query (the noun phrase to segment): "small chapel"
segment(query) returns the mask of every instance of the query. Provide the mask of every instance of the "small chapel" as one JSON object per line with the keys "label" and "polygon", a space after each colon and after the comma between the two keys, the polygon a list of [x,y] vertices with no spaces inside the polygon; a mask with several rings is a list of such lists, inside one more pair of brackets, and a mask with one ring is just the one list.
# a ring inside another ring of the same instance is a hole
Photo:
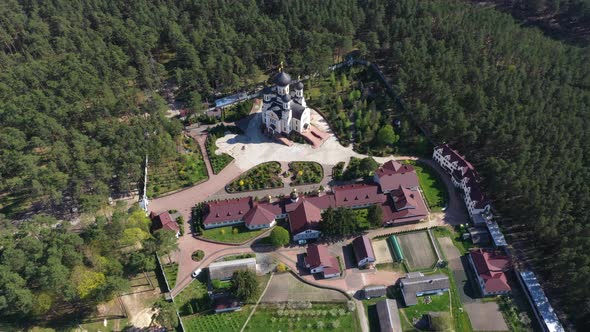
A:
{"label": "small chapel", "polygon": [[310,127],[311,111],[306,105],[305,99],[303,93],[304,86],[302,82],[298,80],[292,84],[291,76],[284,72],[281,65],[279,72],[273,79],[274,87],[266,87],[263,91],[262,122],[267,131],[270,135],[279,134],[288,135],[293,131],[300,133],[304,133]]}

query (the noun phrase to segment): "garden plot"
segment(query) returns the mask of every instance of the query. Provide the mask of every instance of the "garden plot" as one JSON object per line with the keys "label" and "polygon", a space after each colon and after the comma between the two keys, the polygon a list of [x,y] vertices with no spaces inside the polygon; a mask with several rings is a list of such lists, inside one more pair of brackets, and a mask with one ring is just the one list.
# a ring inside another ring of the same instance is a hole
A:
{"label": "garden plot", "polygon": [[280,304],[269,305],[265,303],[259,307],[251,319],[246,327],[245,331],[303,331],[307,330],[320,331],[358,331],[358,324],[356,324],[356,313],[350,311],[346,303],[317,303],[304,302],[300,303]]}
{"label": "garden plot", "polygon": [[346,297],[342,294],[336,291],[318,288],[305,284],[297,279],[289,273],[283,273],[274,276],[261,302],[276,302],[299,301],[319,301],[323,302],[328,301],[332,302],[341,301],[346,301]]}
{"label": "garden plot", "polygon": [[406,264],[409,270],[414,271],[428,269],[432,268],[438,260],[432,243],[426,231],[420,232],[413,232],[397,235],[398,240],[402,250]]}

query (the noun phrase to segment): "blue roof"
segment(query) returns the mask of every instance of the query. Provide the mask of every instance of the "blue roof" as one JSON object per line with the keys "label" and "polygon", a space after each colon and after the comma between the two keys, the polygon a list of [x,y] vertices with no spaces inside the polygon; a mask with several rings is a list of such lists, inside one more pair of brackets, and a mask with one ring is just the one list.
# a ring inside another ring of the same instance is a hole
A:
{"label": "blue roof", "polygon": [[558,318],[548,300],[537,279],[532,271],[521,271],[519,273],[523,282],[525,285],[538,313],[543,321],[547,330],[551,332],[564,332],[564,329],[560,323]]}
{"label": "blue roof", "polygon": [[232,95],[222,98],[215,100],[215,106],[218,107],[224,107],[232,104],[243,99],[247,98],[247,94],[245,93],[241,93],[233,95]]}
{"label": "blue roof", "polygon": [[490,221],[492,222],[486,222],[486,225],[492,237],[494,243],[496,247],[505,246],[507,246],[507,243],[502,232],[500,230],[498,224],[494,221]]}

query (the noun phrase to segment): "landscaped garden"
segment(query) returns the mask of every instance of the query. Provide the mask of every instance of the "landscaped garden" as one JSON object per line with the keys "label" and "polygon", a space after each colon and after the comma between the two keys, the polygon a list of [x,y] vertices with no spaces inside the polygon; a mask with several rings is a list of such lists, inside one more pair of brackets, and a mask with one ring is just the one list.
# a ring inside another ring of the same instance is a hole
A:
{"label": "landscaped garden", "polygon": [[320,183],[323,178],[323,168],[319,163],[315,162],[290,162],[289,165],[289,171],[291,174],[291,186],[299,185]]}
{"label": "landscaped garden", "polygon": [[424,163],[412,161],[408,161],[416,170],[420,186],[424,194],[426,200],[432,212],[440,212],[444,206],[445,207],[447,200],[447,193],[446,188],[443,182],[439,177],[437,173]]}
{"label": "landscaped garden", "polygon": [[255,230],[250,230],[243,225],[236,225],[234,226],[229,226],[204,230],[203,230],[201,235],[203,238],[219,242],[230,243],[242,243],[247,241],[258,236],[268,230],[267,228],[263,229]]}
{"label": "landscaped garden", "polygon": [[227,108],[222,111],[222,121],[227,122],[232,122],[240,120],[249,115],[253,105],[253,100],[248,100],[236,104]]}
{"label": "landscaped garden", "polygon": [[182,142],[182,147],[185,153],[177,154],[175,158],[167,161],[162,161],[154,165],[149,165],[149,175],[147,187],[147,193],[149,197],[156,197],[162,194],[193,185],[198,182],[204,180],[208,177],[205,163],[199,147],[193,139],[189,137],[183,137]]}
{"label": "landscaped garden", "polygon": [[321,111],[341,143],[346,147],[354,141],[354,150],[360,153],[381,156],[392,154],[412,152],[424,155],[428,153],[430,149],[427,141],[403,110],[401,105],[396,104],[375,72],[369,67],[357,65],[350,67],[343,67],[326,75],[309,81],[306,91],[307,102]]}
{"label": "landscaped garden", "polygon": [[238,134],[242,133],[238,127],[234,126],[226,126],[221,124],[208,129],[208,137],[206,143],[207,153],[214,173],[217,174],[227,166],[234,158],[225,153],[217,154],[214,152],[217,150],[216,141],[219,138],[223,137],[228,132]]}
{"label": "landscaped garden", "polygon": [[178,265],[175,263],[171,263],[173,264],[169,264],[163,265],[163,269],[169,284],[170,289],[173,289],[175,285],[177,277],[178,269]]}
{"label": "landscaped garden", "polygon": [[335,180],[342,180],[344,170],[345,162],[339,162],[333,167],[332,172],[332,178]]}
{"label": "landscaped garden", "polygon": [[283,186],[283,182],[280,176],[282,169],[280,163],[276,162],[268,162],[256,166],[249,170],[226,186],[226,192],[233,193],[254,190],[268,189],[281,187]]}
{"label": "landscaped garden", "polygon": [[347,303],[317,303],[303,302],[299,303],[295,302],[287,305],[283,304],[267,304],[259,306],[246,327],[245,331],[303,331],[307,330],[322,331],[360,331],[357,321],[357,316],[355,312],[348,310]]}

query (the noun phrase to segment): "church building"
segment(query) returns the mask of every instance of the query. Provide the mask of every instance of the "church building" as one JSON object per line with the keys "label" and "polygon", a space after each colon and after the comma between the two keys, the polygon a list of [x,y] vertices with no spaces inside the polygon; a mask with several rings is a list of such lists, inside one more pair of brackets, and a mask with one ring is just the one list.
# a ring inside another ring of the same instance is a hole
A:
{"label": "church building", "polygon": [[266,87],[263,92],[262,122],[268,133],[272,135],[277,134],[289,135],[293,131],[300,133],[305,132],[310,126],[311,113],[309,108],[307,108],[303,93],[304,84],[300,81],[296,82],[293,85],[290,75],[284,72],[281,65],[280,71],[274,78],[274,87]]}

